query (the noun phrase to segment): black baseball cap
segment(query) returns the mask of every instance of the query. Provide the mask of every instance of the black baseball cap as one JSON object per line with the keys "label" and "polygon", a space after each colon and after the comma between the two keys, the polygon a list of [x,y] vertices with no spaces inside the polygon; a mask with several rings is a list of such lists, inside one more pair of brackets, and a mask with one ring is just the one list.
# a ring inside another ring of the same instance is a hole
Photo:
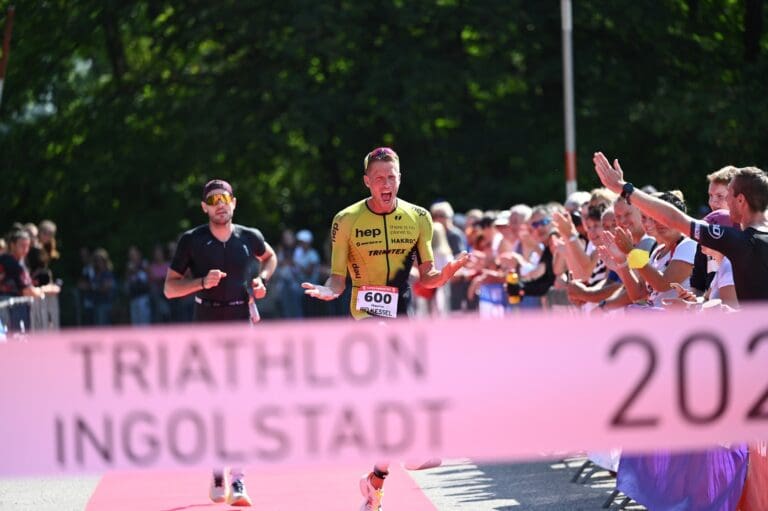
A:
{"label": "black baseball cap", "polygon": [[202,195],[202,199],[205,200],[206,196],[213,190],[221,189],[227,191],[230,195],[234,195],[232,187],[229,182],[219,179],[214,179],[209,181],[204,185]]}

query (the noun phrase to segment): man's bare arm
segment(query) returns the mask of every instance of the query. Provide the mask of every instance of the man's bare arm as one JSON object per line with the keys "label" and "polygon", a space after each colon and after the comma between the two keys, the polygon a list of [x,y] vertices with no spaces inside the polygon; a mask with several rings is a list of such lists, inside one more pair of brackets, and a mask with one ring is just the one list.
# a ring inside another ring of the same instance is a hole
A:
{"label": "man's bare arm", "polygon": [[[676,230],[686,236],[690,236],[690,226],[694,219],[666,202],[651,196],[641,190],[637,189],[630,195],[630,202],[647,216],[668,227]],[[626,182],[623,175],[623,171],[617,159],[611,165],[605,155],[601,151],[594,154],[593,161],[595,165],[595,170],[604,186],[616,193],[621,193]]]}

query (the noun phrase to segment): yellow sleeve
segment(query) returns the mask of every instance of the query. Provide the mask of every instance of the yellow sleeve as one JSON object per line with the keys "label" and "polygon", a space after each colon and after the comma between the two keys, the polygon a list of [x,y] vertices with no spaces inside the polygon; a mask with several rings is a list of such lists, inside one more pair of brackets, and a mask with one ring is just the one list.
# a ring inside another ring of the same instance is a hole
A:
{"label": "yellow sleeve", "polygon": [[425,215],[420,215],[418,220],[419,222],[419,237],[417,241],[417,264],[420,265],[426,262],[434,261],[434,257],[432,248],[433,228],[433,222],[430,213],[427,211]]}
{"label": "yellow sleeve", "polygon": [[331,259],[331,273],[337,275],[346,276],[349,251],[349,238],[351,230],[352,219],[352,215],[346,214],[340,211],[334,218],[332,226],[331,239],[331,246],[332,250]]}

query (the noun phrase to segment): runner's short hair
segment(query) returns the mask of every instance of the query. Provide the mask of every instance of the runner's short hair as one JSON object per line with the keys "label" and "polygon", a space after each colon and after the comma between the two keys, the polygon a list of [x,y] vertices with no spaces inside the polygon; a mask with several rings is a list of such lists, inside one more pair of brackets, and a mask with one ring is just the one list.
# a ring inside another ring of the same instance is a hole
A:
{"label": "runner's short hair", "polygon": [[370,165],[373,161],[384,161],[397,163],[399,169],[399,157],[395,151],[388,147],[378,147],[367,154],[364,159],[364,172],[367,172]]}

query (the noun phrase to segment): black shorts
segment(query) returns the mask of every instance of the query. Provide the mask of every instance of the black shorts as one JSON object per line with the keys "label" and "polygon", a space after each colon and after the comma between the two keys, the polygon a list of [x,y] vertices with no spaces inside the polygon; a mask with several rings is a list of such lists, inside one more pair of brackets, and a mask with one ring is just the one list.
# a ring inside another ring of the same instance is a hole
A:
{"label": "black shorts", "polygon": [[250,317],[247,303],[230,306],[222,306],[214,307],[195,303],[194,316],[194,320],[198,322],[215,322],[238,321],[249,321]]}

